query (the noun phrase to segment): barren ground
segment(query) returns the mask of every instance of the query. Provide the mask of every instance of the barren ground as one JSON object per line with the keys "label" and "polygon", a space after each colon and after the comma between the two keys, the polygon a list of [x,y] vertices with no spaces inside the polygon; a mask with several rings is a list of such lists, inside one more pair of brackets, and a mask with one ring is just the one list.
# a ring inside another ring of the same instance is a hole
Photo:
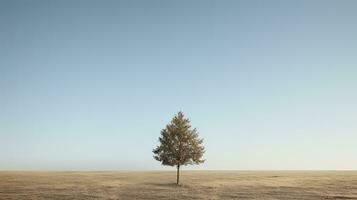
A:
{"label": "barren ground", "polygon": [[74,199],[183,199],[287,199],[357,199],[357,171],[183,171],[181,173],[181,185],[176,187],[175,182],[176,175],[174,171],[166,172],[153,171],[147,172],[129,172],[119,171],[111,172],[107,171],[101,172],[0,172],[0,199]]}

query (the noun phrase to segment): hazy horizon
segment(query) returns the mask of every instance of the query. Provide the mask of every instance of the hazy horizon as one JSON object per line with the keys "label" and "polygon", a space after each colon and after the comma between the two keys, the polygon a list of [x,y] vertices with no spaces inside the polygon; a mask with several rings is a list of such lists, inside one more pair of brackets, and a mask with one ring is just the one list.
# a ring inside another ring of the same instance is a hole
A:
{"label": "hazy horizon", "polygon": [[357,1],[276,1],[84,1],[80,0],[70,1],[17,1],[1,0],[0,5],[0,170],[169,170],[153,159],[152,149],[157,145],[161,130],[179,110],[184,112],[204,140],[206,162],[201,165],[182,169],[223,170],[357,170],[357,61]]}

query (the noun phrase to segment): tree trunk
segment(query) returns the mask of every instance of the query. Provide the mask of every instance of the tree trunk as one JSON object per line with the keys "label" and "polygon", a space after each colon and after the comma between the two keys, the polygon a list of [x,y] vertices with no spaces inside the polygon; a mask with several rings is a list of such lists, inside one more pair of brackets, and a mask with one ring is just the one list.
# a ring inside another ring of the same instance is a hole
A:
{"label": "tree trunk", "polygon": [[177,186],[179,183],[179,175],[180,165],[177,165]]}

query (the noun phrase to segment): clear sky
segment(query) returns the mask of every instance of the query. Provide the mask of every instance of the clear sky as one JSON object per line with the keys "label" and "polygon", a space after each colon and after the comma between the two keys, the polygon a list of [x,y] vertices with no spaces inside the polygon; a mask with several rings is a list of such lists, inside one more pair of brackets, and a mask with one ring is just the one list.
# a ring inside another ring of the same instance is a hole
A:
{"label": "clear sky", "polygon": [[130,169],[137,170],[168,169],[152,158],[152,150],[158,143],[160,131],[180,109],[190,118],[193,126],[198,128],[207,150],[205,155],[206,163],[193,169],[357,169],[357,0],[272,1],[103,1],[38,1],[0,0],[0,170],[83,170]]}

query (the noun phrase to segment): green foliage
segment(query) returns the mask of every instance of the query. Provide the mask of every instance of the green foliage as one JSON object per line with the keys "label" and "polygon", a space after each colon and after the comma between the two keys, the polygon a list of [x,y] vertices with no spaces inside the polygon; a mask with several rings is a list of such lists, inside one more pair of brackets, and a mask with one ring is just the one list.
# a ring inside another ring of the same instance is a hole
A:
{"label": "green foliage", "polygon": [[162,165],[175,166],[179,167],[183,165],[190,165],[203,163],[205,160],[201,159],[205,151],[205,150],[202,144],[204,139],[200,139],[196,128],[192,129],[190,123],[189,119],[185,118],[182,112],[179,112],[166,127],[166,128],[161,131],[161,137],[159,139],[160,145],[153,150],[154,158],[162,163]]}

